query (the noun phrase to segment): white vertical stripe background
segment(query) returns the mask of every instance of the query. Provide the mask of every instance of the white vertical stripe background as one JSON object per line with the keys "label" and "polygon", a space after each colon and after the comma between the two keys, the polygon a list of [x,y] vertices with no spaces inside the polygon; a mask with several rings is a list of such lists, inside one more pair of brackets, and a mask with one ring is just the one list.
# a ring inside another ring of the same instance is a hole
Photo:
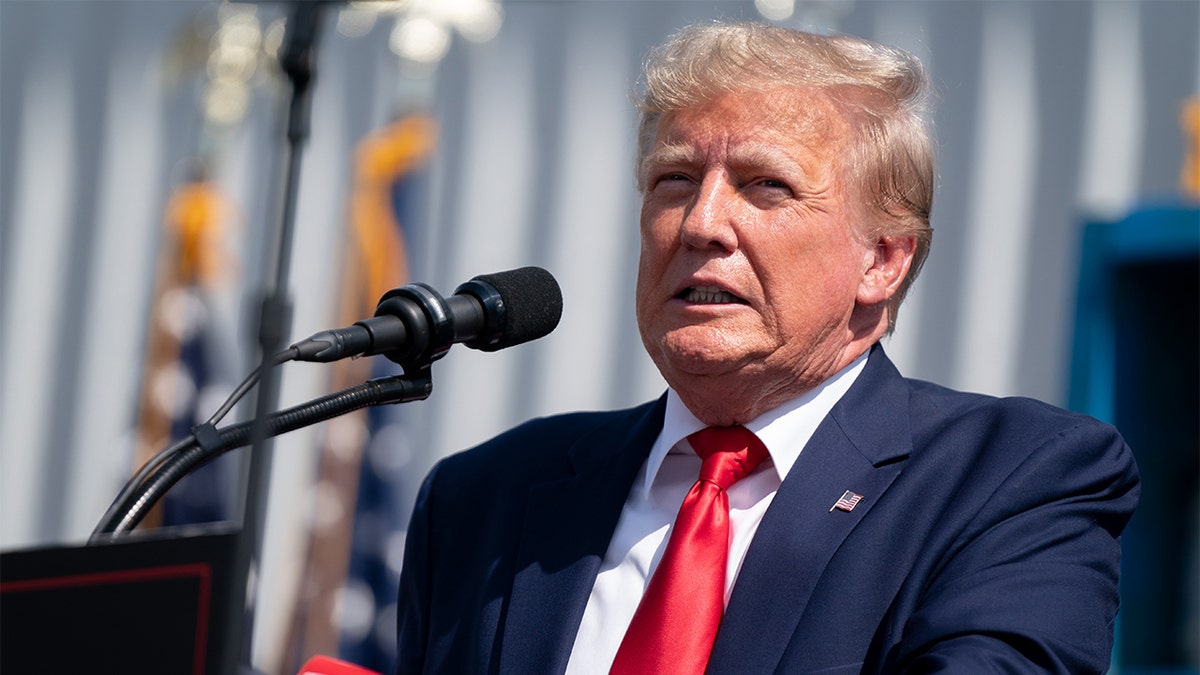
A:
{"label": "white vertical stripe background", "polygon": [[[97,260],[82,301],[92,308],[95,320],[78,348],[84,351],[76,408],[80,413],[74,428],[73,446],[81,449],[65,473],[67,493],[75,496],[68,504],[67,531],[89,532],[128,477],[133,448],[131,422],[136,416],[141,383],[129,376],[129,363],[140,363],[147,327],[135,320],[105,320],[108,308],[115,308],[128,316],[144,317],[151,298],[144,281],[155,274],[156,254],[152,249],[162,220],[159,208],[166,183],[158,173],[161,119],[158,113],[163,81],[160,62],[147,63],[139,43],[121,43],[116,64],[109,72],[109,94],[99,179],[96,248]],[[111,401],[110,408],[88,404],[100,399]]]}
{"label": "white vertical stripe background", "polygon": [[[470,160],[458,168],[462,175],[445,176],[445,188],[458,203],[458,221],[448,225],[459,235],[440,265],[451,274],[443,293],[452,292],[454,286],[474,276],[536,263],[525,253],[534,197],[540,195],[531,156],[535,144],[545,141],[534,127],[534,35],[515,35],[515,39],[494,41],[470,50],[462,145],[470,151]],[[523,386],[517,378],[517,354],[510,350],[491,354],[459,348],[448,357],[434,364],[434,396],[462,405],[433,405],[433,434],[451,447],[465,448],[480,442],[505,423],[504,407],[514,388]]]}
{"label": "white vertical stripe background", "polygon": [[59,266],[68,259],[69,208],[73,185],[76,138],[70,114],[74,104],[70,65],[64,52],[49,43],[42,43],[30,57],[30,69],[21,98],[21,120],[16,163],[14,221],[21,224],[12,237],[15,252],[8,253],[16,268],[6,271],[5,310],[3,349],[3,395],[0,399],[0,441],[3,481],[0,535],[7,542],[32,543],[45,542],[58,533],[38,531],[37,491],[53,468],[39,461],[46,441],[39,435],[57,414],[50,397],[56,359],[53,349],[57,332],[64,329],[55,324],[66,278]]}
{"label": "white vertical stripe background", "polygon": [[1014,380],[1023,315],[1020,307],[1026,292],[1026,259],[1033,225],[1032,200],[1037,171],[1035,164],[1038,128],[1036,113],[1031,3],[991,3],[987,5],[983,33],[976,145],[979,149],[970,183],[970,212],[959,331],[962,336],[952,387],[1003,395],[1017,393],[1018,385]]}
{"label": "white vertical stripe background", "polygon": [[1100,2],[1095,4],[1088,77],[1088,103],[1083,124],[1084,134],[1080,201],[1087,211],[1097,216],[1116,218],[1133,205],[1138,197],[1140,156],[1145,125],[1141,77],[1141,59],[1139,39],[1140,15],[1136,4],[1124,2]]}
{"label": "white vertical stripe background", "polygon": [[[577,13],[576,20],[566,25],[567,42],[575,47],[566,54],[562,107],[565,127],[556,147],[554,170],[561,176],[558,193],[546,196],[553,203],[554,243],[549,268],[556,275],[564,294],[564,318],[547,344],[546,372],[562,374],[545,383],[539,411],[598,409],[612,404],[607,399],[617,376],[611,332],[602,329],[628,319],[632,313],[633,298],[620,296],[621,286],[608,282],[614,269],[621,269],[625,244],[638,236],[638,224],[624,212],[622,199],[597,197],[629,194],[633,183],[632,145],[612,140],[630,137],[632,120],[627,99],[610,96],[597,96],[595,92],[628,90],[631,86],[627,70],[627,41],[614,22],[596,21],[593,14]],[[596,30],[598,22],[608,30]]]}

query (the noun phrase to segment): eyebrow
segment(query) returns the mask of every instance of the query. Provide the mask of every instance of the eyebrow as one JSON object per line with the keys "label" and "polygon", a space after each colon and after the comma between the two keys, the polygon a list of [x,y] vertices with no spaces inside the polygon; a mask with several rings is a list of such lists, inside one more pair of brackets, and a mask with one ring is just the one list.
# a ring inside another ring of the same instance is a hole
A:
{"label": "eyebrow", "polygon": [[643,161],[643,169],[654,164],[697,164],[701,162],[700,154],[696,148],[687,144],[675,143],[667,143],[661,145],[648,154]]}
{"label": "eyebrow", "polygon": [[[776,146],[768,144],[745,144],[736,146],[728,158],[729,163],[735,166],[744,166],[759,167],[777,171],[797,170],[801,168],[795,160]],[[641,168],[643,176],[651,166],[692,165],[704,164],[704,160],[697,148],[683,143],[667,143],[660,146],[644,158]]]}
{"label": "eyebrow", "polygon": [[779,146],[767,144],[749,144],[747,145],[740,145],[732,151],[729,160],[730,164],[758,167],[762,167],[779,171],[795,170],[800,168],[798,162],[790,155],[780,150]]}
{"label": "eyebrow", "polygon": [[[794,163],[791,157],[784,152],[780,152],[776,145],[755,143],[753,144],[739,144],[731,153],[730,159],[735,163],[762,165],[775,165],[781,162]],[[685,143],[664,143],[648,154],[644,160],[644,164],[698,164],[703,162],[701,155],[697,148]]]}

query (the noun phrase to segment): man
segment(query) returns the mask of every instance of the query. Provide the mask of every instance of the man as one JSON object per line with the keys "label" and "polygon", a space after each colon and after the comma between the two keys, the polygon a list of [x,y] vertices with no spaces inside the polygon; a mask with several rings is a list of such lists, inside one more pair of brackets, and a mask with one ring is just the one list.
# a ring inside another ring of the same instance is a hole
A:
{"label": "man", "polygon": [[931,141],[919,114],[927,83],[918,63],[906,53],[852,38],[827,38],[758,24],[722,24],[686,29],[652,55],[646,70],[639,166],[642,244],[635,310],[645,347],[671,388],[662,399],[630,410],[564,415],[530,422],[435,467],[418,494],[400,582],[400,672],[685,672],[748,673],[1102,672],[1107,668],[1117,607],[1118,537],[1137,502],[1138,480],[1131,452],[1111,427],[1034,401],[963,394],[899,376],[879,345],[928,250],[933,177]]}

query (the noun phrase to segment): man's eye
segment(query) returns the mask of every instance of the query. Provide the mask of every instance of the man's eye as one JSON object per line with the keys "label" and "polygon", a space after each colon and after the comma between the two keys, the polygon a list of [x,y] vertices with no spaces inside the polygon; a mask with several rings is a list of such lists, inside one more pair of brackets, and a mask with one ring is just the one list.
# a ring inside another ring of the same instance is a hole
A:
{"label": "man's eye", "polygon": [[687,174],[680,172],[668,172],[660,175],[654,180],[653,185],[657,186],[662,185],[676,185],[683,183],[691,182],[691,178]]}
{"label": "man's eye", "polygon": [[763,187],[787,189],[788,188],[787,184],[780,180],[774,179],[763,179],[760,183]]}

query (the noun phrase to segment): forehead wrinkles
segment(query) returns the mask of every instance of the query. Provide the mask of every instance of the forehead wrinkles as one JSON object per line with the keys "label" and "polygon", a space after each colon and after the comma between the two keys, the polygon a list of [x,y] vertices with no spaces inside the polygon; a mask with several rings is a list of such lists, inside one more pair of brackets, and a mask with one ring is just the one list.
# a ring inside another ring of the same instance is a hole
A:
{"label": "forehead wrinkles", "polygon": [[726,94],[697,106],[667,113],[660,123],[660,127],[669,126],[677,134],[681,126],[693,127],[706,117],[717,121],[712,128],[732,136],[734,140],[744,140],[739,136],[752,137],[756,136],[773,141],[798,142],[810,145],[827,143],[838,140],[850,131],[849,112],[835,102],[826,92],[813,88],[778,87],[770,89]]}
{"label": "forehead wrinkles", "polygon": [[[817,91],[786,88],[781,90],[728,94],[698,106],[666,113],[658,122],[653,145],[641,164],[642,174],[652,166],[704,166],[718,158],[734,165],[777,167],[783,164],[791,165],[830,161],[844,152],[849,126],[842,113],[826,96]],[[818,167],[808,166],[810,172]]]}
{"label": "forehead wrinkles", "polygon": [[794,143],[802,144],[811,148],[827,148],[834,150],[844,142],[849,126],[842,112],[824,93],[814,89],[781,89],[764,94],[761,98],[760,115],[767,119],[780,136]]}

